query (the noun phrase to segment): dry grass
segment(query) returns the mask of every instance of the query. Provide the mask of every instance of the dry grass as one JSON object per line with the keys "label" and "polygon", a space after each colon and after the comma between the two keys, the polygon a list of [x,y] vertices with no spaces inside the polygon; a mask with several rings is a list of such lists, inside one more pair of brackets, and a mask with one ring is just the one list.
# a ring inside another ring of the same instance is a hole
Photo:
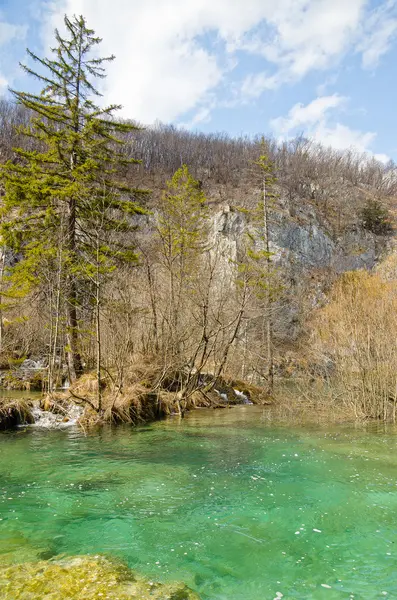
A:
{"label": "dry grass", "polygon": [[22,399],[4,399],[0,401],[0,429],[3,430],[9,429],[19,425],[28,423],[30,424],[34,422],[33,416],[31,410],[32,407],[30,402]]}
{"label": "dry grass", "polygon": [[66,392],[53,392],[47,394],[41,399],[40,404],[40,408],[44,411],[51,412],[57,414],[66,415],[70,407],[70,395]]}
{"label": "dry grass", "polygon": [[320,379],[314,381],[308,377],[292,382],[278,384],[275,391],[275,399],[267,413],[269,419],[298,423],[334,424],[361,421],[367,420],[364,415],[358,416],[351,402],[345,402],[343,396],[337,395],[333,386]]}
{"label": "dry grass", "polygon": [[121,379],[117,379],[110,373],[102,379],[102,411],[94,410],[97,405],[97,382],[95,374],[89,373],[82,376],[71,388],[71,393],[75,401],[86,401],[86,410],[81,420],[84,427],[104,423],[116,424],[125,423],[134,425],[159,419],[177,411],[177,394],[163,389],[160,384],[163,374],[162,370],[154,363],[136,358]]}
{"label": "dry grass", "polygon": [[88,427],[103,423],[117,424],[124,423],[135,425],[160,419],[173,414],[181,414],[199,407],[219,407],[240,402],[237,397],[233,399],[235,388],[244,393],[254,404],[265,404],[270,401],[262,388],[228,377],[218,379],[216,386],[220,391],[228,394],[231,401],[227,402],[209,385],[194,389],[184,396],[182,391],[186,375],[183,370],[162,367],[151,357],[135,356],[122,378],[117,378],[115,374],[107,373],[102,382],[102,410],[98,411],[98,394],[96,376],[92,373],[84,374],[70,389],[73,400],[87,406],[81,421],[82,427]]}
{"label": "dry grass", "polygon": [[334,287],[329,304],[319,312],[314,322],[314,333],[311,341],[312,355],[312,362],[320,366],[330,392],[332,403],[352,409],[357,419],[367,418],[396,421],[397,389],[397,287],[394,279],[384,280],[379,273],[370,273],[362,271],[345,274]]}

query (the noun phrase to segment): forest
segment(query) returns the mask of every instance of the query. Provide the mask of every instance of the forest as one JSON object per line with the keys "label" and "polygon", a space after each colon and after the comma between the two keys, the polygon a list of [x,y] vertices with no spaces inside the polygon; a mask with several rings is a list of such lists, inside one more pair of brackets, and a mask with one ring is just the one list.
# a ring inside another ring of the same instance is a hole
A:
{"label": "forest", "polygon": [[[96,47],[100,42],[83,18],[65,19],[66,38],[57,33],[52,58],[29,57],[38,70],[23,68],[43,86],[38,93],[11,90],[11,97],[0,100],[1,219],[0,296],[0,354],[3,388],[44,391],[46,409],[58,411],[71,401],[85,408],[82,423],[139,422],[201,406],[220,406],[243,402],[264,403],[295,402],[283,385],[292,381],[309,406],[316,402],[351,412],[358,418],[395,419],[397,380],[394,373],[396,333],[393,248],[397,170],[392,162],[386,165],[353,150],[340,152],[301,137],[281,143],[264,135],[235,138],[219,133],[209,135],[159,123],[149,126],[117,117],[118,106],[103,107],[96,85],[106,74],[106,63],[115,57],[97,58]],[[29,405],[2,406],[3,419],[13,423],[29,418]]]}

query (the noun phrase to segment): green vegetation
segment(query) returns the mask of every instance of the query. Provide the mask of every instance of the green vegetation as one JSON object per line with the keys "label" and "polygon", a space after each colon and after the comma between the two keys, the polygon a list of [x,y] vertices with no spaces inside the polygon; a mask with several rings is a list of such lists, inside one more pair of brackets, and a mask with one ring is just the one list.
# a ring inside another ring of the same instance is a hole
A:
{"label": "green vegetation", "polygon": [[381,203],[377,200],[370,199],[372,200],[367,201],[360,214],[363,227],[367,230],[377,235],[387,235],[392,233],[393,229],[391,216],[389,210]]}
{"label": "green vegetation", "polygon": [[51,352],[56,353],[59,333],[59,322],[65,312],[65,331],[69,374],[72,381],[82,373],[81,330],[78,311],[91,297],[84,292],[94,284],[98,306],[100,300],[98,293],[101,276],[111,271],[119,261],[136,259],[128,239],[131,228],[128,215],[144,212],[136,202],[141,190],[131,188],[123,179],[123,169],[134,160],[123,155],[120,136],[133,130],[134,126],[114,120],[113,115],[119,106],[100,107],[92,100],[99,94],[92,81],[104,77],[104,63],[114,59],[93,57],[95,47],[101,42],[87,26],[83,17],[70,19],[65,16],[66,38],[55,32],[57,46],[53,49],[54,59],[41,58],[29,51],[29,55],[41,70],[36,72],[24,65],[25,72],[35,77],[44,86],[40,94],[13,91],[14,98],[32,114],[29,124],[20,131],[35,143],[33,147],[15,149],[17,160],[11,160],[4,165],[1,172],[5,193],[2,209],[1,235],[6,248],[23,255],[8,275],[9,286],[3,296],[13,299],[27,295],[31,290],[50,281],[55,321]]}

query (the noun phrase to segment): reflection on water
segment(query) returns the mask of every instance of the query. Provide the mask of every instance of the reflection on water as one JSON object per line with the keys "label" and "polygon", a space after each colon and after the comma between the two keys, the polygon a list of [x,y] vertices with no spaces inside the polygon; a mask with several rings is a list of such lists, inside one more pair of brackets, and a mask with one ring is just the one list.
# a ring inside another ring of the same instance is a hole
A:
{"label": "reflection on water", "polygon": [[397,439],[394,428],[311,425],[276,424],[268,418],[268,408],[238,407],[221,411],[196,411],[183,420],[172,419],[135,430],[130,428],[105,429],[85,436],[76,430],[48,432],[33,430],[0,434],[0,558],[3,562],[45,559],[64,553],[72,555],[101,552],[122,558],[144,574],[162,581],[182,580],[208,600],[264,600],[275,597],[329,599],[397,597],[396,558],[397,486]]}
{"label": "reflection on water", "polygon": [[5,399],[27,399],[38,400],[43,396],[42,392],[38,391],[13,390],[8,390],[0,387],[0,400]]}

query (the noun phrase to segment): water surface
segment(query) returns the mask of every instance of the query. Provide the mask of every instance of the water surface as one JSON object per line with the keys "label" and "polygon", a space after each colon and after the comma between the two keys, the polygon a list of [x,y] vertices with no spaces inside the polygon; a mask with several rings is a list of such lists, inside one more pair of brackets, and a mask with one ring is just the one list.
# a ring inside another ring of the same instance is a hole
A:
{"label": "water surface", "polygon": [[267,409],[249,406],[220,411],[196,411],[183,420],[172,419],[135,430],[128,427],[102,430],[85,436],[77,430],[46,432],[29,429],[0,434],[0,562],[26,561],[64,555],[103,553],[121,558],[147,576],[164,581],[182,580],[208,600],[265,600],[283,596],[289,599],[355,599],[397,598],[397,437],[395,431],[342,427],[276,425],[268,419]]}

